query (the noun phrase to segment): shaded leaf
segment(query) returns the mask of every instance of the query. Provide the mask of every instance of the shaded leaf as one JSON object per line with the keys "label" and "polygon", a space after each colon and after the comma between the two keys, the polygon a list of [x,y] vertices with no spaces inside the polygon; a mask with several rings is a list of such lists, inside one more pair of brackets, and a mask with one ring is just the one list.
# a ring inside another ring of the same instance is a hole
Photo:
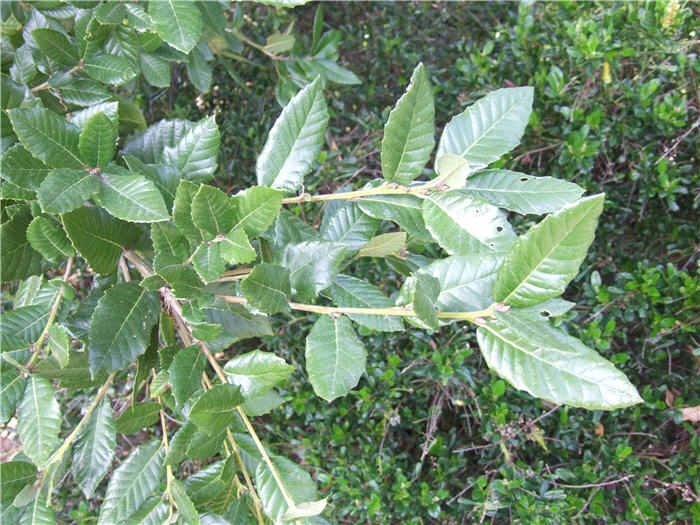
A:
{"label": "shaded leaf", "polygon": [[230,384],[217,384],[203,394],[191,408],[189,416],[191,421],[203,432],[211,436],[217,434],[227,427],[233,420],[237,412],[236,407],[244,402],[244,398],[240,391],[240,387]]}
{"label": "shaded leaf", "polygon": [[102,83],[118,86],[123,84],[133,79],[137,74],[131,64],[126,58],[116,55],[101,55],[91,57],[86,60],[83,67],[83,71],[92,78]]}
{"label": "shaded leaf", "polygon": [[104,113],[98,112],[89,118],[82,129],[79,139],[79,149],[82,156],[89,166],[103,168],[113,159],[116,151],[117,127]]}
{"label": "shaded leaf", "polygon": [[149,3],[148,13],[155,23],[155,27],[159,35],[174,48],[184,53],[189,53],[196,45],[199,39],[202,28],[201,14],[194,3],[183,1],[164,0]]}
{"label": "shaded leaf", "polygon": [[50,456],[58,444],[58,436],[61,424],[61,409],[55,398],[53,387],[48,379],[35,375],[27,378],[24,394],[17,410],[17,430],[26,454],[37,466],[41,466]]}
{"label": "shaded leaf", "polygon": [[202,184],[194,196],[191,202],[191,215],[193,224],[201,231],[205,233],[204,240],[211,240],[219,234],[223,235],[229,232],[232,228],[234,224],[234,208],[230,198],[221,190],[212,186]]}
{"label": "shaded leaf", "polygon": [[[335,275],[329,290],[329,294],[337,306],[345,308],[389,308],[395,306],[379,289],[367,282],[347,275]],[[404,328],[401,318],[397,316],[351,314],[347,315],[354,321],[370,329],[381,331],[400,331]]]}
{"label": "shaded leaf", "polygon": [[34,482],[37,476],[37,470],[31,463],[24,461],[9,461],[0,463],[0,499],[3,504],[11,504],[15,497],[28,485]]}
{"label": "shaded leaf", "polygon": [[42,183],[37,192],[37,196],[43,210],[52,213],[65,213],[82,206],[84,202],[96,195],[100,188],[100,181],[97,176],[86,170],[66,169],[57,168],[51,171]]}
{"label": "shaded leaf", "polygon": [[359,257],[386,257],[392,255],[399,255],[406,246],[406,232],[392,232],[383,234],[371,238],[367,244],[361,248],[358,254]]}
{"label": "shaded leaf", "polygon": [[127,222],[114,218],[105,211],[97,207],[80,207],[73,211],[60,215],[66,232],[72,244],[81,255],[85,258],[92,269],[101,274],[109,274],[116,270],[117,262],[124,248],[132,244],[138,239],[140,232],[135,226]]}
{"label": "shaded leaf", "polygon": [[154,402],[141,402],[125,409],[116,421],[116,432],[127,435],[136,433],[142,429],[150,427],[158,421],[161,407],[160,403]]}
{"label": "shaded leaf", "polygon": [[[14,415],[17,404],[22,397],[25,387],[25,378],[13,369],[0,372],[0,425],[3,425]],[[2,476],[0,476],[0,482],[2,482]]]}
{"label": "shaded leaf", "polygon": [[64,230],[54,221],[45,217],[35,217],[29,226],[26,233],[28,241],[32,247],[50,261],[57,262],[70,256],[74,255],[75,251],[71,245]]}
{"label": "shaded leaf", "polygon": [[117,166],[109,166],[102,171],[100,178],[102,183],[99,192],[95,198],[96,202],[116,217],[131,222],[155,222],[169,220],[169,215],[162,194],[150,180],[143,176],[134,174]]}
{"label": "shaded leaf", "polygon": [[80,59],[79,53],[77,47],[70,43],[66,36],[58,31],[47,28],[36,28],[31,33],[32,37],[38,48],[50,59],[62,65],[70,67],[75,66]]}
{"label": "shaded leaf", "polygon": [[160,483],[163,473],[163,465],[164,453],[160,442],[154,441],[139,447],[115,470],[110,479],[101,509],[98,523],[105,525],[118,522],[135,512],[151,495]]}
{"label": "shaded leaf", "polygon": [[160,310],[160,304],[154,292],[149,292],[134,282],[124,282],[113,286],[99,300],[90,329],[88,349],[90,358],[90,368],[93,376],[101,372],[109,372],[122,369],[136,360],[146,349],[149,339],[151,329],[157,321]]}
{"label": "shaded leaf", "polygon": [[170,374],[170,382],[172,386],[173,395],[178,405],[184,404],[192,394],[201,388],[202,373],[206,363],[206,357],[200,352],[198,345],[193,345],[179,351],[174,357],[173,361],[168,369]]}
{"label": "shaded leaf", "polygon": [[282,208],[282,193],[274,189],[262,186],[253,186],[234,196],[231,200],[234,211],[234,227],[237,228],[241,227],[250,238],[259,237],[263,233],[272,225]]}
{"label": "shaded leaf", "polygon": [[347,249],[346,245],[330,241],[310,241],[287,245],[276,257],[276,263],[288,269],[290,273],[290,280],[292,288],[292,293],[303,299],[312,299],[322,290],[330,286],[333,277],[336,273]]}
{"label": "shaded leaf", "polygon": [[83,168],[83,163],[78,154],[79,130],[76,126],[68,122],[63,118],[48,110],[40,107],[23,109],[12,109],[7,111],[15,132],[25,148],[36,157],[51,166],[61,168],[72,168],[79,169]]}
{"label": "shaded leaf", "polygon": [[91,498],[96,488],[110,468],[116,445],[116,433],[112,407],[108,399],[103,399],[97,406],[80,431],[73,446],[72,461],[73,475],[76,482],[81,488],[86,498]]}
{"label": "shaded leaf", "polygon": [[291,293],[291,288],[288,270],[279,266],[263,262],[255,266],[252,271],[240,284],[241,292],[252,305],[263,312],[270,314],[289,311],[288,297]]}
{"label": "shaded leaf", "polygon": [[415,277],[412,295],[412,305],[417,317],[430,328],[436,332],[439,328],[438,318],[435,304],[440,292],[440,285],[438,280],[434,277],[428,274],[417,273]]}
{"label": "shaded leaf", "polygon": [[217,166],[217,159],[220,142],[220,133],[213,115],[200,121],[190,128],[174,146],[166,145],[163,150],[162,157],[164,163],[178,168],[186,179],[197,182],[206,182],[212,178]]}

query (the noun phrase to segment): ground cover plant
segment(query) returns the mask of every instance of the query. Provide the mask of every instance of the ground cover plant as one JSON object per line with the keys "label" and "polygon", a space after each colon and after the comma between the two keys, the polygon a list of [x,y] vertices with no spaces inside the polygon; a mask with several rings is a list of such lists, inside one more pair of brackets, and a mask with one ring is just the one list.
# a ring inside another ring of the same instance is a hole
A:
{"label": "ground cover plant", "polygon": [[[563,180],[592,164],[586,132],[568,136],[559,179],[503,169],[521,137],[547,120],[530,109],[538,90],[487,84],[449,122],[438,93],[450,84],[431,81],[430,66],[405,52],[402,79],[386,89],[387,109],[347,111],[329,75],[296,76],[293,46],[270,51],[255,43],[296,19],[308,38],[293,39],[297,49],[313,50],[326,36],[338,50],[339,32],[325,32],[321,10],[278,12],[270,8],[231,9],[229,18],[264,22],[251,28],[248,56],[275,62],[261,93],[246,88],[245,74],[261,74],[261,65],[229,56],[216,63],[209,85],[178,88],[165,105],[136,75],[128,82],[94,77],[84,66],[121,55],[137,74],[136,58],[111,44],[131,18],[98,19],[108,5],[81,5],[44,3],[38,41],[65,38],[61,46],[29,45],[38,72],[24,89],[13,57],[3,69],[3,163],[3,281],[13,281],[4,289],[2,394],[5,420],[14,415],[23,453],[2,465],[4,517],[29,523],[74,520],[158,522],[373,521],[508,519],[549,522],[560,516],[655,521],[664,502],[650,503],[645,494],[662,486],[676,504],[670,519],[687,520],[697,511],[697,465],[688,460],[699,445],[688,422],[671,459],[659,459],[661,474],[648,468],[628,443],[634,434],[654,436],[644,410],[686,405],[692,398],[692,383],[656,389],[629,365],[645,353],[607,352],[614,365],[569,333],[606,354],[619,324],[650,317],[651,364],[666,358],[682,372],[693,347],[697,278],[672,263],[659,269],[628,255],[631,272],[589,272],[568,297],[601,304],[601,315],[559,298],[584,262],[603,204],[602,194],[583,197],[583,187]],[[644,428],[600,444],[601,467],[571,434],[605,436],[613,426],[601,412],[564,408],[615,409],[642,401],[629,420]],[[694,208],[685,161],[674,158],[662,204],[682,215]],[[225,110],[218,75],[233,76],[240,101],[258,97],[243,138]],[[158,22],[158,9],[148,7],[140,33],[158,34],[160,56],[176,49],[182,34]],[[382,129],[353,151],[334,142],[344,120]],[[105,33],[90,48],[71,25],[55,25],[74,7]],[[96,103],[64,100],[73,82],[106,83],[110,99]],[[690,213],[674,223],[675,257],[688,258],[687,242],[697,236]],[[449,56],[466,74],[480,66],[479,78],[495,67],[470,54],[468,63]],[[18,49],[35,39],[24,19],[10,44]],[[691,350],[656,346],[667,332],[684,338]],[[623,491],[628,505],[605,503],[601,489]],[[667,7],[650,5],[647,24],[669,16]],[[56,48],[83,53],[76,63],[57,60]],[[460,454],[476,452],[484,459],[469,472]],[[485,370],[490,367],[513,385],[543,399],[546,407]],[[533,14],[524,7],[516,17],[521,34]],[[670,412],[661,427],[680,424],[682,412]],[[374,162],[376,177],[358,177],[358,169]],[[147,103],[150,128],[131,99]],[[658,203],[647,186],[642,211]],[[515,85],[552,83],[547,79],[516,79]],[[640,389],[643,398],[615,366],[623,367]],[[362,146],[376,148],[359,167]],[[557,445],[558,463],[526,444],[548,453]],[[683,127],[678,115],[659,125]],[[35,7],[14,13],[39,19]],[[688,20],[677,8],[672,26]],[[616,230],[615,220],[600,225],[603,232]],[[434,113],[440,140],[434,154]],[[362,99],[346,103],[355,110],[367,103]],[[608,188],[583,179],[594,192]],[[416,422],[426,428],[417,445]],[[589,128],[598,120],[580,112]],[[679,113],[669,104],[658,115]],[[211,44],[205,30],[195,39]],[[555,427],[542,426],[559,413]],[[602,312],[614,316],[601,326]]]}

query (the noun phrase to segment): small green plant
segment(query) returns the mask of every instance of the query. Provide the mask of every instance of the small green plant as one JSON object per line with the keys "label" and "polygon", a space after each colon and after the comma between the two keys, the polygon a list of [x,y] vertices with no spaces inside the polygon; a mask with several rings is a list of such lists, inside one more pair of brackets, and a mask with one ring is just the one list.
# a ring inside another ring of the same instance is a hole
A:
{"label": "small green plant", "polygon": [[[636,389],[610,362],[548,321],[574,306],[559,297],[579,271],[603,209],[604,195],[583,196],[583,188],[565,181],[488,167],[519,144],[531,114],[533,89],[522,87],[495,90],[452,119],[442,132],[433,169],[426,169],[435,145],[433,88],[421,63],[385,125],[381,154],[382,178],[350,191],[311,195],[303,187],[320,156],[329,116],[319,76],[289,100],[270,132],[256,164],[257,184],[231,196],[214,185],[221,134],[213,116],[198,121],[163,120],[127,138],[123,132],[130,105],[104,100],[67,107],[47,96],[56,77],[78,92],[85,81],[120,85],[121,78],[90,74],[116,61],[104,39],[89,53],[92,32],[74,32],[72,42],[59,28],[38,27],[23,37],[38,72],[66,70],[33,87],[3,74],[2,240],[0,266],[3,283],[15,282],[12,309],[3,315],[0,331],[2,350],[1,423],[14,417],[23,452],[1,466],[3,521],[54,523],[54,489],[68,473],[87,498],[99,501],[99,523],[201,522],[205,519],[322,523],[326,505],[313,480],[298,464],[269,452],[249,418],[268,413],[284,402],[276,390],[296,369],[271,351],[238,352],[236,341],[271,335],[270,316],[317,315],[305,343],[305,372],[316,394],[330,402],[353,389],[365,371],[366,347],[355,331],[401,332],[407,323],[431,332],[466,323],[475,326],[479,346],[488,366],[514,386],[554,403],[608,411],[640,402]],[[383,289],[353,273],[358,259],[385,259],[403,278],[399,289]],[[91,396],[75,426],[64,425],[62,415],[73,409],[57,401],[55,386]],[[117,437],[138,434],[137,447],[112,471]],[[507,218],[510,213],[546,217],[519,235]],[[71,284],[77,269],[94,277],[88,296],[82,298]],[[89,24],[113,3],[79,10]],[[115,420],[111,396],[129,401]],[[313,209],[319,220],[310,223],[294,212]],[[449,368],[453,357],[434,353],[434,362]],[[502,395],[506,385],[496,382],[493,396]],[[36,41],[56,39],[61,34],[60,46]],[[155,28],[169,42],[173,32]],[[18,67],[19,46],[10,68]]]}

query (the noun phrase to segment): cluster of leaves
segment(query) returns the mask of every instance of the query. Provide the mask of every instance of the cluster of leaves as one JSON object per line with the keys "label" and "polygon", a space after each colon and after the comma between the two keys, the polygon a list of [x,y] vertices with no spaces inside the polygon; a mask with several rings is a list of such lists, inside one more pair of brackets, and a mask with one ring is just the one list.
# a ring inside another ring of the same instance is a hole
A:
{"label": "cluster of leaves", "polygon": [[[553,407],[530,402],[483,371],[474,338],[447,330],[433,336],[432,343],[418,331],[370,337],[369,346],[387,351],[368,356],[368,373],[343,407],[314,402],[311,389],[295,382],[283,395],[290,402],[268,420],[277,441],[290,441],[332,489],[337,514],[351,521],[374,523],[395,520],[411,523],[477,521],[547,523],[565,520],[664,523],[690,523],[700,515],[697,423],[680,419],[698,400],[697,247],[698,243],[696,145],[692,132],[698,106],[694,79],[699,71],[693,43],[697,8],[680,5],[670,26],[664,22],[673,3],[659,2],[608,5],[561,2],[554,4],[444,6],[367,4],[346,6],[328,21],[343,30],[345,51],[356,60],[352,68],[367,80],[361,93],[344,93],[345,107],[360,107],[362,123],[338,107],[330,131],[333,138],[357,148],[347,160],[345,177],[350,178],[360,166],[369,174],[379,165],[380,130],[389,112],[393,87],[408,79],[402,75],[419,57],[430,56],[428,68],[436,93],[436,120],[445,122],[455,107],[466,106],[493,87],[512,83],[534,85],[537,93],[531,125],[521,148],[501,159],[503,167],[575,181],[589,189],[606,192],[606,205],[593,248],[565,297],[584,300],[553,323],[605,354],[639,386],[645,404],[612,414],[561,409],[542,419]],[[304,331],[299,325],[266,343],[303,362],[293,343]],[[387,264],[374,270],[364,263],[355,271],[371,281],[392,284],[398,277]],[[585,126],[585,150],[570,150],[569,145]],[[673,127],[655,117],[664,107],[676,114]],[[553,91],[548,72],[562,70],[564,82]],[[533,422],[547,449],[538,444],[528,423]],[[610,84],[602,81],[607,60],[611,71]],[[596,53],[588,57],[584,51],[597,40]],[[371,67],[387,72],[380,79],[371,75]],[[667,182],[678,209],[668,203]],[[424,459],[422,450],[439,441]],[[461,81],[454,81],[456,61]],[[666,95],[677,102],[668,106]]]}
{"label": "cluster of leaves", "polygon": [[[285,457],[268,458],[246,417],[266,413],[283,402],[274,389],[293,369],[273,353],[254,351],[234,357],[221,369],[212,355],[238,340],[272,333],[269,316],[296,310],[320,313],[306,340],[306,369],[315,393],[328,400],[347,394],[365,371],[366,351],[352,324],[374,331],[401,331],[405,320],[430,332],[461,319],[478,325],[478,341],[488,365],[517,387],[559,404],[610,409],[638,402],[636,391],[613,366],[574,338],[551,326],[544,317],[563,314],[573,305],[557,298],[578,272],[603,207],[603,196],[581,198],[583,190],[572,183],[487,167],[518,144],[530,116],[531,88],[499,89],[455,117],[442,132],[434,170],[424,170],[434,146],[434,101],[425,69],[419,65],[406,92],[388,118],[381,150],[383,179],[348,194],[287,196],[300,190],[319,155],[328,118],[320,78],[291,98],[272,130],[257,162],[258,184],[231,197],[208,183],[214,177],[220,138],[215,119],[163,121],[127,139],[116,157],[120,113],[102,111],[102,104],[71,113],[70,122],[48,110],[23,87],[3,78],[16,97],[6,108],[11,130],[2,168],[9,165],[10,197],[3,196],[3,281],[21,279],[12,311],[3,316],[3,364],[8,375],[8,419],[18,409],[18,430],[27,458],[40,468],[39,482],[32,485],[37,471],[21,458],[6,465],[12,489],[3,496],[3,511],[26,520],[48,520],[50,492],[64,470],[71,445],[73,476],[89,498],[111,465],[116,433],[131,434],[163,420],[161,439],[139,446],[109,478],[100,520],[162,520],[176,509],[185,523],[200,521],[198,514],[232,516],[255,510],[257,496],[270,520],[295,519],[318,515],[324,506],[310,477]],[[77,429],[57,448],[61,414],[49,378],[70,389],[102,385]],[[35,275],[68,259],[65,276],[78,256],[100,275],[86,300],[71,308],[72,288],[60,280],[45,281]],[[343,273],[359,257],[385,260],[406,278],[393,301],[371,283]],[[110,404],[105,399],[113,378],[136,362],[131,399],[139,401],[144,383],[149,401],[132,405],[113,424]],[[327,201],[318,230],[281,206]],[[225,458],[181,481],[172,471],[185,459],[205,459],[221,453]],[[546,217],[519,237],[502,210]],[[404,253],[407,240],[450,255],[438,260]],[[237,471],[254,474],[256,490],[240,498]],[[169,440],[164,413],[185,422]],[[166,474],[164,496],[151,498]],[[94,447],[106,450],[96,465]],[[424,174],[434,177],[419,184],[413,181]],[[221,383],[207,378],[213,369]],[[44,359],[46,342],[52,357]]]}

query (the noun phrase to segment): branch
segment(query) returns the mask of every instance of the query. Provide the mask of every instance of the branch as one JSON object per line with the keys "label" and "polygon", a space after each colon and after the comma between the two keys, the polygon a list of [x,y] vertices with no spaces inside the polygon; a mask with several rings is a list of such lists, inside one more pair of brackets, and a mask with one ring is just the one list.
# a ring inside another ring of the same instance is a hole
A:
{"label": "branch", "polygon": [[[29,369],[34,364],[41,352],[41,350],[45,342],[48,337],[48,333],[55,319],[63,294],[64,287],[62,285],[58,293],[55,301],[51,308],[48,320],[36,344],[36,348],[31,358],[23,367]],[[63,282],[67,282],[69,277],[73,260],[73,257],[69,257],[66,266],[63,277]]]}
{"label": "branch", "polygon": [[[413,317],[418,317],[413,309],[406,307],[372,308],[332,307],[291,302],[290,300],[289,305],[291,309],[329,315],[350,314],[392,316]],[[437,317],[447,319],[467,320],[476,324],[480,324],[484,318],[494,317],[494,311],[498,310],[503,311],[504,306],[500,304],[495,304],[483,310],[464,312],[438,312]],[[249,303],[245,297],[216,295],[216,297],[221,298],[230,303],[243,304]]]}
{"label": "branch", "polygon": [[63,455],[69,447],[80,431],[99,403],[107,393],[113,381],[116,371],[110,374],[106,381],[99,390],[97,395],[77,425],[61,446],[42,466],[40,470],[45,470],[52,464],[61,460]]}
{"label": "branch", "polygon": [[450,188],[442,183],[442,177],[437,178],[417,186],[402,186],[395,183],[387,182],[375,188],[367,188],[354,191],[328,194],[312,195],[304,193],[296,197],[284,198],[282,204],[295,204],[309,202],[318,202],[334,200],[354,200],[369,196],[382,195],[413,195],[420,198],[424,198],[430,191],[444,191]]}

